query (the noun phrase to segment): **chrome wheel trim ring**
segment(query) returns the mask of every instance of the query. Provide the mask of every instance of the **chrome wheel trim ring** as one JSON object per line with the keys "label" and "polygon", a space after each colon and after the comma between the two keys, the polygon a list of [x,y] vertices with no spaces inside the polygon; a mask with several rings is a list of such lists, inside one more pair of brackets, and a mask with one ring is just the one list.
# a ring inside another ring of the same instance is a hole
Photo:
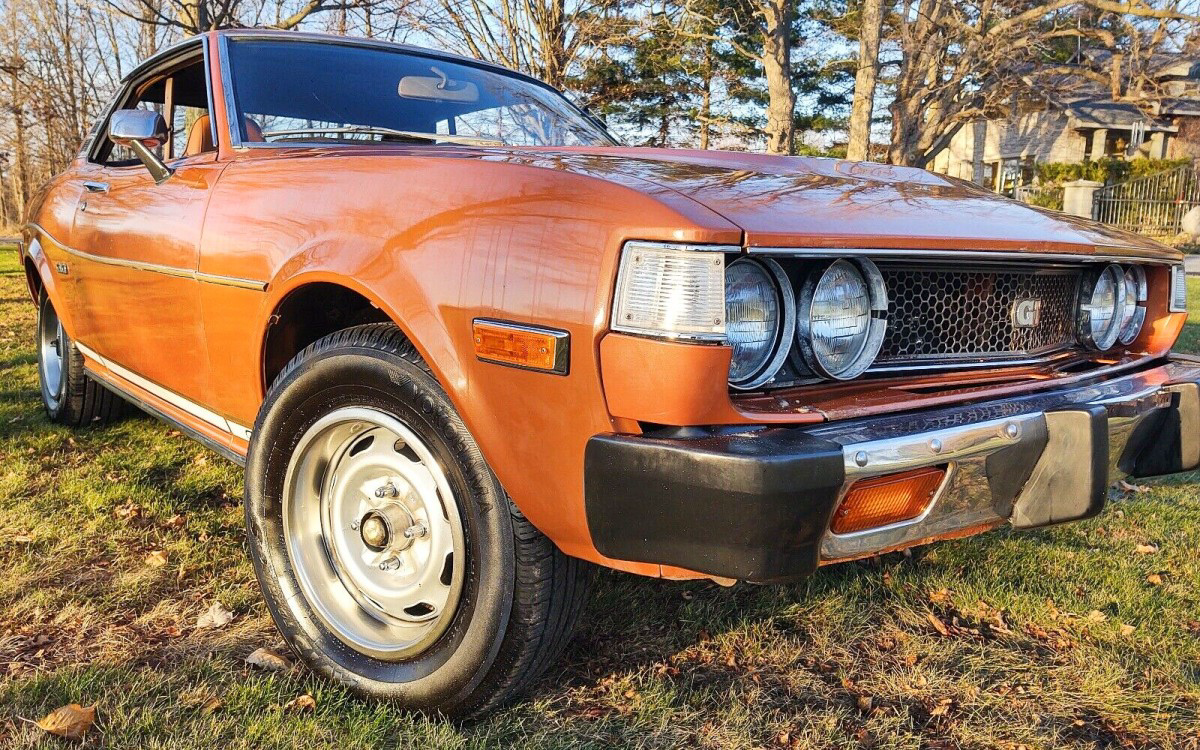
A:
{"label": "chrome wheel trim ring", "polygon": [[382,411],[364,407],[344,407],[327,414],[305,431],[289,461],[283,487],[283,523],[287,553],[301,592],[322,624],[344,643],[360,653],[385,661],[398,661],[420,654],[446,630],[457,608],[466,572],[465,538],[460,514],[443,468],[423,441],[405,423]]}
{"label": "chrome wheel trim ring", "polygon": [[43,307],[39,319],[39,329],[38,338],[40,359],[39,368],[48,403],[51,408],[57,407],[61,400],[63,389],[63,359],[64,331],[53,305],[47,302]]}

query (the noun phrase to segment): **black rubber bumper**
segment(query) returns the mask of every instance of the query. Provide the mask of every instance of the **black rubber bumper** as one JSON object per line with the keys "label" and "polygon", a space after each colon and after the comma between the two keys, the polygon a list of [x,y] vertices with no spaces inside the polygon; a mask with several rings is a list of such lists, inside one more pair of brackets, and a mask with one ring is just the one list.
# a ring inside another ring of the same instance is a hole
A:
{"label": "black rubber bumper", "polygon": [[[974,520],[1006,521],[1018,528],[1033,528],[1091,517],[1102,510],[1110,483],[1120,476],[1147,477],[1192,470],[1200,466],[1200,358],[1178,358],[1115,378],[992,402],[799,427],[686,429],[641,435],[599,435],[588,440],[585,457],[585,506],[592,542],[601,554],[617,560],[670,565],[715,576],[759,582],[795,580],[813,573],[823,559],[838,560],[906,546],[956,530],[957,511],[947,505],[947,515],[923,519],[910,536],[882,537],[876,546],[822,548],[844,540],[827,531],[846,481],[923,465],[958,465],[947,481],[956,498],[973,502]],[[890,453],[916,460],[896,467],[875,464],[879,445],[900,447]]]}
{"label": "black rubber bumper", "polygon": [[680,440],[635,436],[605,435],[593,437],[586,446],[585,485],[587,517],[594,544],[601,553],[611,558],[641,562],[665,563],[713,575],[762,582],[793,579],[811,574],[818,566],[820,546],[844,480],[843,446],[786,428],[739,435],[721,435]]}

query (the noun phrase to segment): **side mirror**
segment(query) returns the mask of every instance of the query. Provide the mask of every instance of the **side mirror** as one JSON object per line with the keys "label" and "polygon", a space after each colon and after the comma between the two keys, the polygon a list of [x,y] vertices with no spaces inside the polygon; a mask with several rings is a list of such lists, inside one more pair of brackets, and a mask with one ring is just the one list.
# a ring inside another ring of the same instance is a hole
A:
{"label": "side mirror", "polygon": [[164,119],[160,114],[148,110],[132,109],[116,110],[109,119],[108,136],[116,144],[126,146],[133,150],[151,174],[157,184],[161,184],[172,175],[173,171],[151,150],[165,145],[170,135]]}

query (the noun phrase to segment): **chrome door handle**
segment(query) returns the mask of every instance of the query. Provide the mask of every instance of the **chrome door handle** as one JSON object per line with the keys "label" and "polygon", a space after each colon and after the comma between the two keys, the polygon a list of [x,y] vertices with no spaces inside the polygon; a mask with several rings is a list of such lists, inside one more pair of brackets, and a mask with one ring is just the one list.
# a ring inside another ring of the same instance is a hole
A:
{"label": "chrome door handle", "polygon": [[89,192],[94,193],[107,193],[109,189],[109,185],[107,182],[85,181],[83,184],[84,188]]}

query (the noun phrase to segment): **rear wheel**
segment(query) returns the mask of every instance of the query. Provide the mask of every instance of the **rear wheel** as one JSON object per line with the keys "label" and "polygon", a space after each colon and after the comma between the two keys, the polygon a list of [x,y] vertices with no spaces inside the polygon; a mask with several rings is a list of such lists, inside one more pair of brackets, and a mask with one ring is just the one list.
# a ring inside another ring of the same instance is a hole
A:
{"label": "rear wheel", "polygon": [[95,422],[109,422],[119,417],[123,409],[123,400],[87,375],[84,369],[82,355],[67,334],[50,299],[43,290],[40,295],[37,335],[37,352],[42,399],[48,416],[52,421],[69,426],[79,426]]}
{"label": "rear wheel", "polygon": [[463,717],[482,713],[516,696],[561,652],[584,600],[590,576],[586,564],[563,555],[519,513],[499,485],[447,397],[407,339],[393,325],[373,324],[333,333],[296,356],[273,385],[258,418],[247,462],[246,511],[252,558],[271,614],[292,649],[315,670],[369,696],[391,699],[405,707]]}

